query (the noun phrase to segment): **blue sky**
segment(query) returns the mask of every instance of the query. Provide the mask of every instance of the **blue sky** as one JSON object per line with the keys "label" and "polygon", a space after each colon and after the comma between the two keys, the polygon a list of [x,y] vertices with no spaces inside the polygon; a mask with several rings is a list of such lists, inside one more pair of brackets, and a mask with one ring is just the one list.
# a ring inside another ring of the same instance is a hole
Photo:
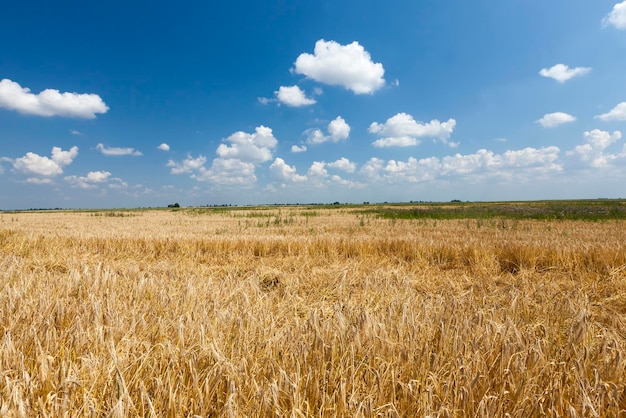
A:
{"label": "blue sky", "polygon": [[170,3],[161,1],[53,2],[37,1],[4,3],[0,22],[0,209],[53,207],[86,208],[162,206],[175,202],[186,205],[387,201],[508,200],[626,197],[626,1],[607,0],[351,1],[251,1]]}

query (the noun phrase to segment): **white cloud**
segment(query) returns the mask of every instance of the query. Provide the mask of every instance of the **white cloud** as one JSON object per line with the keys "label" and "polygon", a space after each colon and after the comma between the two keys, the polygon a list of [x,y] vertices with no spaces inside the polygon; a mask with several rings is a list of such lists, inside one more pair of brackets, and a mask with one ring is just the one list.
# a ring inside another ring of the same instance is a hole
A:
{"label": "white cloud", "polygon": [[207,158],[201,155],[196,158],[191,157],[189,154],[186,159],[179,163],[172,160],[169,160],[166,166],[171,168],[171,174],[183,174],[190,173],[201,168],[207,162]]}
{"label": "white cloud", "polygon": [[342,117],[338,116],[337,118],[330,122],[328,126],[328,130],[330,137],[333,142],[338,142],[338,141],[347,139],[349,136],[351,128],[345,121]]}
{"label": "white cloud", "polygon": [[317,102],[313,99],[307,98],[302,90],[296,85],[288,87],[281,86],[278,91],[274,92],[279,102],[291,107],[299,107],[311,105]]}
{"label": "white cloud", "polygon": [[326,41],[322,39],[316,42],[313,55],[306,53],[301,54],[296,60],[293,71],[298,74],[302,74],[311,79],[329,85],[341,86],[352,91],[356,94],[370,94],[383,87],[385,83],[384,76],[385,71],[382,64],[373,62],[369,53],[356,41],[346,45],[342,45],[334,41]]}
{"label": "white cloud", "polygon": [[34,174],[44,176],[54,176],[62,173],[63,171],[60,165],[47,157],[39,155],[35,153],[29,152],[25,156],[15,160],[14,164],[14,168],[19,171],[30,174]]}
{"label": "white cloud", "polygon": [[556,112],[554,113],[546,114],[540,119],[535,122],[540,124],[544,127],[549,128],[555,127],[565,123],[573,122],[577,119],[575,117],[566,113],[560,112]]}
{"label": "white cloud", "polygon": [[52,179],[47,177],[34,177],[30,178],[27,178],[26,181],[27,183],[41,185],[49,184],[53,184],[54,183]]}
{"label": "white cloud", "polygon": [[170,146],[166,143],[162,143],[156,148],[163,151],[170,151]]}
{"label": "white cloud", "polygon": [[86,179],[87,181],[95,183],[99,183],[106,182],[109,178],[111,174],[110,172],[106,171],[92,171],[87,174]]}
{"label": "white cloud", "polygon": [[70,133],[73,135],[78,136],[82,136],[82,133],[80,131],[74,130],[70,130]]}
{"label": "white cloud", "polygon": [[572,78],[579,76],[582,76],[590,72],[593,69],[589,67],[581,67],[571,68],[564,64],[557,64],[552,67],[548,69],[546,68],[541,69],[539,73],[542,77],[552,78],[561,83],[565,82]]}
{"label": "white cloud", "polygon": [[352,162],[348,159],[344,157],[342,157],[342,158],[336,161],[329,163],[327,163],[327,166],[333,168],[344,171],[348,173],[352,173],[355,172],[356,168],[356,164]]}
{"label": "white cloud", "polygon": [[300,153],[305,152],[307,151],[307,147],[304,145],[300,146],[296,145],[293,145],[291,148],[291,152],[294,153]]}
{"label": "white cloud", "polygon": [[196,158],[189,156],[180,163],[170,159],[166,165],[171,168],[171,174],[191,174],[191,178],[201,181],[211,182],[218,186],[237,186],[247,188],[252,187],[256,180],[255,169],[258,164],[268,161],[272,158],[272,150],[277,146],[278,142],[272,133],[272,129],[262,126],[258,126],[254,133],[237,132],[225,139],[231,145],[220,144],[216,151],[219,158],[215,158],[209,168],[205,167],[207,160],[202,154]]}
{"label": "white cloud", "polygon": [[226,159],[236,159],[253,163],[260,163],[271,160],[272,156],[272,150],[276,147],[278,143],[277,139],[273,136],[272,129],[264,126],[260,126],[256,128],[255,133],[251,134],[239,131],[228,137],[225,141],[230,142],[230,146],[224,144],[220,144],[216,151],[219,157]]}
{"label": "white cloud", "polygon": [[328,176],[328,172],[325,168],[325,162],[320,162],[314,161],[309,169],[307,173],[307,176],[324,178]]}
{"label": "white cloud", "polygon": [[256,182],[255,169],[255,165],[250,162],[245,162],[235,158],[217,158],[213,160],[210,168],[204,167],[208,159],[201,155],[195,159],[189,154],[186,159],[181,162],[169,160],[166,166],[171,168],[171,174],[177,175],[182,174],[191,174],[190,177],[199,181],[211,182],[220,185],[233,185],[248,186]]}
{"label": "white cloud", "polygon": [[250,187],[256,182],[255,170],[255,166],[252,162],[247,162],[232,158],[233,159],[215,158],[210,169],[206,169],[200,166],[198,174],[191,176],[200,181],[208,181],[220,185]]}
{"label": "white cloud", "polygon": [[621,139],[622,135],[620,131],[615,131],[611,134],[608,132],[595,129],[596,130],[588,131],[584,132],[583,137],[585,140],[595,148],[600,149],[604,149]]}
{"label": "white cloud", "polygon": [[64,151],[58,147],[53,147],[51,158],[39,155],[35,153],[29,152],[23,157],[18,158],[13,161],[13,167],[18,171],[27,174],[49,177],[60,175],[63,171],[62,167],[71,164],[78,154],[78,147],[74,146],[68,151]]}
{"label": "white cloud", "polygon": [[143,154],[139,151],[129,147],[124,148],[118,147],[105,147],[102,143],[98,143],[96,147],[103,155],[110,156],[142,156]]}
{"label": "white cloud", "polygon": [[565,155],[576,157],[583,163],[588,164],[595,168],[607,167],[613,161],[620,157],[620,155],[608,153],[604,152],[606,148],[620,140],[623,134],[619,131],[611,133],[597,129],[594,130],[584,132],[583,137],[586,143],[575,147],[572,151],[568,151]]}
{"label": "white cloud", "polygon": [[622,121],[626,120],[626,102],[620,102],[617,106],[607,113],[595,117],[604,121]]}
{"label": "white cloud", "polygon": [[320,144],[326,142],[338,142],[342,140],[346,140],[349,136],[351,128],[341,116],[339,116],[329,123],[327,129],[329,135],[324,135],[322,131],[318,129],[311,130],[306,132],[308,136],[307,143],[312,144]]}
{"label": "white cloud", "polygon": [[275,178],[281,181],[286,182],[303,182],[307,180],[307,176],[298,175],[297,171],[295,166],[290,166],[281,158],[276,158],[272,164],[269,168],[270,174]]}
{"label": "white cloud", "polygon": [[502,154],[502,160],[505,166],[518,168],[521,167],[530,167],[534,166],[549,167],[558,159],[560,151],[559,147],[553,146],[543,147],[538,149],[529,147],[519,150],[508,150]]}
{"label": "white cloud", "polygon": [[400,137],[390,137],[382,138],[377,140],[372,143],[375,147],[379,148],[394,147],[406,147],[415,146],[420,144],[420,142],[417,138],[405,136]]}
{"label": "white cloud", "polygon": [[[127,189],[128,187],[128,183],[127,183],[120,178],[111,178],[107,185],[109,189],[120,190]],[[135,187],[142,187],[141,183],[134,186]],[[147,192],[151,189],[145,189],[146,193]]]}
{"label": "white cloud", "polygon": [[404,113],[399,113],[388,119],[384,124],[375,122],[370,125],[369,132],[384,137],[373,142],[373,145],[378,148],[396,146],[402,147],[413,146],[420,144],[419,138],[426,137],[431,137],[454,148],[458,143],[448,141],[456,125],[456,121],[453,118],[443,123],[436,119],[428,123],[416,122],[411,115]]}
{"label": "white cloud", "polygon": [[102,99],[96,94],[61,93],[57,90],[53,89],[48,89],[44,90],[38,94],[31,93],[29,88],[22,88],[18,83],[8,79],[4,79],[0,81],[0,108],[4,108],[17,111],[24,114],[30,114],[47,117],[56,116],[71,117],[91,119],[95,118],[97,114],[105,114],[109,109]]}
{"label": "white cloud", "polygon": [[92,171],[87,174],[87,176],[68,176],[63,179],[69,182],[74,187],[78,188],[87,189],[96,187],[96,184],[103,183],[107,182],[112,174],[107,171]]}
{"label": "white cloud", "polygon": [[603,19],[602,23],[604,27],[611,25],[618,29],[626,29],[626,1],[615,4],[612,11]]}
{"label": "white cloud", "polygon": [[520,180],[562,171],[562,167],[558,162],[560,150],[556,147],[528,148],[520,150],[510,150],[498,155],[488,150],[482,149],[472,154],[457,154],[441,158],[433,157],[418,159],[410,157],[405,161],[390,160],[386,162],[380,159],[373,158],[363,165],[358,174],[372,182],[381,182],[389,184],[417,183],[462,176],[466,182],[471,182],[481,178],[510,179],[514,177]]}

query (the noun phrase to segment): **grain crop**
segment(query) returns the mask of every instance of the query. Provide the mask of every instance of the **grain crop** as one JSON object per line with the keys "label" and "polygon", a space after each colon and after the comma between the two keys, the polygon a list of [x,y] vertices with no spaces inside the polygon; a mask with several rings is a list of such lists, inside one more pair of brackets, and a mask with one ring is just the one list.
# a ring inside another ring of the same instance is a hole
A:
{"label": "grain crop", "polygon": [[334,417],[338,416],[443,417],[626,417],[626,220],[597,221],[524,219],[390,219],[356,208],[269,207],[242,209],[208,209],[28,212],[0,214],[0,416],[7,417],[219,417]]}

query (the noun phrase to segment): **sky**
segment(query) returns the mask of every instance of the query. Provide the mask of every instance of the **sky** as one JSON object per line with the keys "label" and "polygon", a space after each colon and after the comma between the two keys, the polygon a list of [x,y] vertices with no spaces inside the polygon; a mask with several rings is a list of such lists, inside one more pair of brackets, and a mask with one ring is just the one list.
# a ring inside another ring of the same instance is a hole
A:
{"label": "sky", "polygon": [[0,209],[59,208],[115,208],[233,204],[402,202],[415,201],[487,201],[626,197],[626,0],[489,0],[359,1],[296,0],[207,2],[121,1],[92,2],[35,0],[3,2],[0,26]]}

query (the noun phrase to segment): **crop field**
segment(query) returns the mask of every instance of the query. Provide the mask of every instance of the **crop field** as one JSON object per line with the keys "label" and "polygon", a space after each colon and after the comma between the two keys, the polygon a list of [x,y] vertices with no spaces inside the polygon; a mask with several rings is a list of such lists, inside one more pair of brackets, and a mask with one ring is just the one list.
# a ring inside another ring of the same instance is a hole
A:
{"label": "crop field", "polygon": [[222,208],[186,208],[166,210],[65,211],[0,213],[0,417],[379,417],[626,417],[626,207],[623,202],[484,205],[453,204]]}

